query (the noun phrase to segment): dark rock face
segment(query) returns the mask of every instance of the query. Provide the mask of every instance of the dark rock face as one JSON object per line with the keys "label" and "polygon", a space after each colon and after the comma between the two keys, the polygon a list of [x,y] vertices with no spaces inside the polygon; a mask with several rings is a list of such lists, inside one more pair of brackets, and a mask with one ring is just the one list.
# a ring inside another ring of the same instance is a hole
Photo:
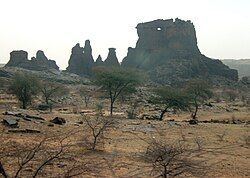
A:
{"label": "dark rock face", "polygon": [[60,117],[57,117],[53,119],[49,122],[51,122],[55,124],[62,125],[66,123],[66,120],[65,119]]}
{"label": "dark rock face", "polygon": [[211,59],[201,54],[197,45],[196,32],[193,24],[189,21],[185,21],[178,19],[172,20],[174,19],[164,20],[160,19],[154,21],[138,24],[136,28],[139,38],[135,48],[128,48],[127,56],[123,59],[122,64],[123,67],[131,67],[146,70],[153,81],[160,83],[169,84],[191,78],[209,78],[213,79],[213,77],[217,76],[232,80],[238,80],[238,74],[236,70],[231,69],[218,60]]}
{"label": "dark rock face", "polygon": [[54,69],[59,70],[59,68],[54,60],[50,60],[45,56],[44,52],[40,50],[38,52],[37,50],[36,58],[34,57],[32,57],[30,61],[28,58],[28,53],[25,51],[21,50],[19,51],[12,51],[10,54],[10,58],[9,62],[4,66],[9,67],[18,67],[31,70],[35,70],[39,71],[43,70]]}
{"label": "dark rock face", "polygon": [[69,62],[69,65],[66,70],[71,73],[74,73],[82,76],[85,75],[89,75],[91,74],[91,70],[93,66],[94,62],[92,54],[92,50],[89,39],[88,41],[86,39],[84,48],[80,47],[80,45],[79,43],[75,45],[72,49],[72,51]]}
{"label": "dark rock face", "polygon": [[28,62],[28,53],[26,51],[20,50],[18,51],[12,51],[10,54],[10,59],[8,63],[7,62],[6,66],[16,66],[21,65]]}
{"label": "dark rock face", "polygon": [[107,67],[119,67],[120,65],[120,64],[116,55],[116,51],[115,50],[117,49],[113,48],[109,48],[109,52],[107,57],[105,61],[104,60],[104,65]]}

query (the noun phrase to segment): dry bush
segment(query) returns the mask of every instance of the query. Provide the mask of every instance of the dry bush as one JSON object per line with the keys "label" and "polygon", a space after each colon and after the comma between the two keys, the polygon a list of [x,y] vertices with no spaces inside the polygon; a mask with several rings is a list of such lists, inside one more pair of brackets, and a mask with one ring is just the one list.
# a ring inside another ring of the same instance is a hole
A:
{"label": "dry bush", "polygon": [[221,133],[217,133],[216,136],[218,137],[219,141],[224,141],[226,134],[227,136],[227,131],[225,130]]}
{"label": "dry bush", "polygon": [[242,136],[244,143],[247,145],[245,146],[250,146],[250,135],[243,135],[243,138]]}
{"label": "dry bush", "polygon": [[86,125],[84,131],[88,130],[90,134],[86,134],[84,138],[84,142],[87,147],[92,150],[95,150],[97,146],[101,145],[103,143],[105,136],[104,138],[104,133],[108,131],[109,128],[113,127],[115,123],[113,118],[107,117],[102,117],[98,115],[92,118],[86,116],[82,114],[82,117]]}
{"label": "dry bush", "polygon": [[[0,173],[4,178],[15,177],[13,178],[24,177],[32,177],[34,178],[39,176],[46,177],[53,174],[53,175],[57,174],[57,177],[72,177],[76,175],[81,175],[86,174],[94,169],[93,161],[79,161],[78,159],[79,155],[71,150],[76,150],[76,144],[68,138],[76,133],[72,131],[64,135],[43,136],[43,138],[40,138],[41,136],[34,138],[35,141],[28,143],[22,143],[14,141],[1,137],[1,141],[6,140],[0,147]],[[58,169],[60,165],[64,169]],[[57,165],[57,167],[54,166]]]}
{"label": "dry bush", "polygon": [[158,177],[165,177],[163,178],[175,177],[181,175],[197,175],[202,176],[205,171],[205,167],[203,167],[203,161],[199,161],[198,159],[195,159],[194,151],[190,149],[186,146],[182,144],[179,143],[181,142],[175,143],[164,143],[163,141],[159,141],[153,140],[149,145],[143,157],[146,163],[150,163],[152,168],[150,172],[151,176]]}
{"label": "dry bush", "polygon": [[204,139],[203,141],[202,137],[196,136],[194,139],[194,141],[196,144],[198,148],[198,150],[202,150],[204,143]]}
{"label": "dry bush", "polygon": [[181,127],[180,131],[181,141],[186,142],[187,140],[186,135]]}

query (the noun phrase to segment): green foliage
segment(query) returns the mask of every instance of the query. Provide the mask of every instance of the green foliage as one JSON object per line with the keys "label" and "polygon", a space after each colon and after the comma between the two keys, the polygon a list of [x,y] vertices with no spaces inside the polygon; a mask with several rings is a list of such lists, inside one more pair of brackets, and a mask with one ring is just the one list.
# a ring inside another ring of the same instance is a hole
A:
{"label": "green foliage", "polygon": [[154,90],[155,96],[152,97],[151,100],[152,103],[161,105],[163,108],[159,119],[162,120],[164,115],[167,111],[168,109],[183,110],[188,110],[189,108],[189,99],[185,92],[179,89],[172,88],[168,87],[163,87],[165,88],[162,88]]}
{"label": "green foliage", "polygon": [[101,86],[102,90],[106,93],[110,100],[110,113],[112,116],[113,109],[113,105],[116,100],[121,94],[125,94],[126,93],[128,95],[135,92],[136,91],[136,87],[141,81],[141,77],[135,71],[119,68],[98,68],[98,70],[96,70],[95,83],[99,86]]}
{"label": "green foliage", "polygon": [[31,75],[18,73],[13,76],[12,81],[10,87],[10,91],[17,97],[20,102],[22,102],[22,108],[25,109],[27,108],[27,105],[31,103],[32,99],[32,97],[36,95],[38,93],[40,84],[37,78]]}
{"label": "green foliage", "polygon": [[210,99],[213,95],[213,94],[210,88],[211,88],[205,81],[201,80],[192,80],[188,82],[186,86],[186,91],[190,99],[190,103],[195,107],[195,109],[192,114],[192,118],[195,119],[198,111],[198,107],[199,105],[204,103],[206,100]]}

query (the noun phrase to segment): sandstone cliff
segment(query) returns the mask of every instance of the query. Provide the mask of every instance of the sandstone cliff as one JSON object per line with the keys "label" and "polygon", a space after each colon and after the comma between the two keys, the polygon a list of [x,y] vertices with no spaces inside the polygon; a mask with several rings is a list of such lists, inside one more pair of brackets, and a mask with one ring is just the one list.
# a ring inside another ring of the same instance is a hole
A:
{"label": "sandstone cliff", "polygon": [[123,67],[131,67],[146,70],[149,74],[152,80],[157,82],[166,84],[166,83],[170,84],[174,82],[192,78],[201,78],[212,79],[215,77],[223,77],[230,80],[238,80],[237,70],[231,69],[220,61],[219,60],[211,59],[201,54],[197,44],[196,34],[194,26],[190,21],[185,21],[178,19],[172,19],[164,20],[160,19],[149,22],[138,24],[136,28],[139,37],[135,48],[128,48],[127,56],[123,59],[122,64]]}
{"label": "sandstone cliff", "polygon": [[46,57],[43,51],[39,50],[36,54],[36,57],[32,57],[30,61],[28,58],[28,54],[26,51],[20,50],[18,51],[12,51],[10,54],[10,59],[6,65],[4,66],[9,67],[18,67],[31,70],[35,70],[40,71],[44,70],[53,69],[59,70],[59,68],[54,60],[51,60]]}
{"label": "sandstone cliff", "polygon": [[113,48],[109,48],[109,52],[107,57],[105,61],[104,60],[104,65],[107,67],[119,67],[120,65],[120,64],[116,55],[116,51],[115,50],[117,49]]}
{"label": "sandstone cliff", "polygon": [[92,50],[89,39],[88,41],[86,39],[84,48],[80,47],[80,44],[78,43],[73,47],[69,61],[69,65],[66,70],[69,72],[77,74],[82,76],[85,75],[90,75],[94,62],[92,54]]}

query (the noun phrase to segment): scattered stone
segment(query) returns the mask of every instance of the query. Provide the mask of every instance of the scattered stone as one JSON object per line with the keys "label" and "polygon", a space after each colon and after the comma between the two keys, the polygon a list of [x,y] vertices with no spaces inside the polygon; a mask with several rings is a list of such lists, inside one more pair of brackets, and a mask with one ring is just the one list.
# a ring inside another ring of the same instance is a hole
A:
{"label": "scattered stone", "polygon": [[242,124],[243,122],[241,120],[237,119],[233,119],[232,122],[232,124]]}
{"label": "scattered stone", "polygon": [[4,118],[3,120],[3,124],[6,126],[13,128],[18,128],[19,126],[18,125],[18,121],[16,119],[10,118]]}
{"label": "scattered stone", "polygon": [[54,118],[54,119],[49,122],[51,122],[55,124],[62,125],[66,123],[66,120],[65,119],[60,117],[58,117]]}
{"label": "scattered stone", "polygon": [[37,106],[37,108],[38,110],[45,111],[51,108],[50,107],[48,104],[44,103],[40,104]]}
{"label": "scattered stone", "polygon": [[8,132],[17,133],[41,133],[41,131],[32,129],[16,129],[14,130],[8,130]]}
{"label": "scattered stone", "polygon": [[171,120],[167,121],[168,125],[171,126],[182,126],[180,124],[175,121],[169,121]]}
{"label": "scattered stone", "polygon": [[213,105],[209,102],[210,103],[205,103],[204,105],[209,107],[213,107]]}
{"label": "scattered stone", "polygon": [[45,119],[40,117],[40,116],[26,115],[24,116],[27,118],[38,120],[45,121]]}
{"label": "scattered stone", "polygon": [[31,119],[40,120],[40,121],[44,121],[46,120],[38,116],[30,115],[19,112],[15,112],[7,111],[2,114],[4,115],[8,115],[12,116],[19,117],[23,118],[24,120],[31,121]]}
{"label": "scattered stone", "polygon": [[79,122],[76,123],[78,124],[83,124],[83,121],[79,121]]}
{"label": "scattered stone", "polygon": [[54,124],[50,123],[46,126],[50,127],[54,127]]}
{"label": "scattered stone", "polygon": [[198,124],[198,120],[196,119],[191,119],[190,121],[189,119],[189,124],[192,125],[197,125]]}

